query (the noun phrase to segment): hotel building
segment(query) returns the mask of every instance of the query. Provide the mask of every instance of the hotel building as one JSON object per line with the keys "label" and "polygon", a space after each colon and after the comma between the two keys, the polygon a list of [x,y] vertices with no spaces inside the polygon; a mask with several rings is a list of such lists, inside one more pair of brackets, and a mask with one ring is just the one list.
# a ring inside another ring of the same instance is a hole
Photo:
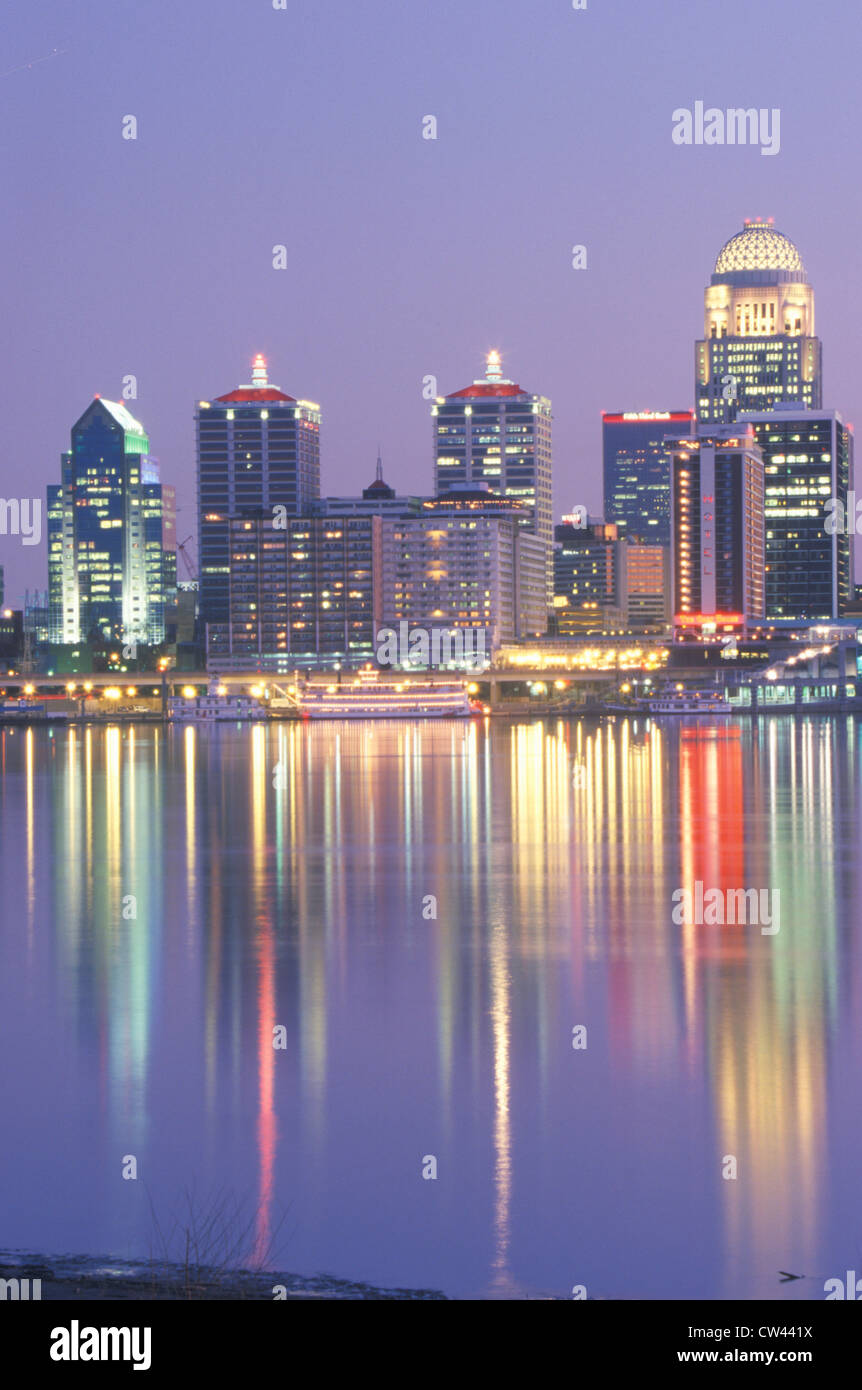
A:
{"label": "hotel building", "polygon": [[752,426],[721,426],[699,432],[698,437],[671,441],[671,569],[672,607],[675,637],[691,639],[743,634],[765,616],[765,547],[763,459]]}
{"label": "hotel building", "polygon": [[385,625],[396,626],[401,621],[424,628],[468,628],[485,630],[485,649],[492,652],[504,641],[543,634],[547,625],[546,572],[546,546],[525,525],[522,504],[512,504],[481,489],[466,489],[422,502],[418,513],[382,518],[382,617]]}

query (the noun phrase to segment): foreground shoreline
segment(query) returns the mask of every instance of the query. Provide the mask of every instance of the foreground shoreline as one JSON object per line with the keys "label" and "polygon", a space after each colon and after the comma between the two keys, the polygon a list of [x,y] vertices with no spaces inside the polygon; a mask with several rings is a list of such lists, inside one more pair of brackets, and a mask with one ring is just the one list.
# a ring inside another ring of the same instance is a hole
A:
{"label": "foreground shoreline", "polygon": [[17,1297],[34,1301],[38,1285],[39,1301],[78,1302],[165,1301],[380,1301],[447,1301],[447,1296],[439,1290],[384,1288],[322,1274],[310,1277],[273,1271],[219,1270],[209,1267],[192,1268],[155,1261],[128,1262],[107,1257],[44,1256],[14,1251],[0,1251],[0,1280],[7,1280],[6,1302],[16,1297],[8,1281],[17,1281]]}

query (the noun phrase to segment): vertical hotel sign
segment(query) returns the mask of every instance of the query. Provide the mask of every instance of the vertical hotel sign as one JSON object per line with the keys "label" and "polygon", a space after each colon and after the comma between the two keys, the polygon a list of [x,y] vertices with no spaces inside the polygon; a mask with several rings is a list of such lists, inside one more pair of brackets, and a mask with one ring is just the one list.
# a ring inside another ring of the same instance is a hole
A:
{"label": "vertical hotel sign", "polygon": [[712,614],[716,612],[715,523],[715,446],[711,443],[701,448],[700,456],[701,590],[701,613]]}

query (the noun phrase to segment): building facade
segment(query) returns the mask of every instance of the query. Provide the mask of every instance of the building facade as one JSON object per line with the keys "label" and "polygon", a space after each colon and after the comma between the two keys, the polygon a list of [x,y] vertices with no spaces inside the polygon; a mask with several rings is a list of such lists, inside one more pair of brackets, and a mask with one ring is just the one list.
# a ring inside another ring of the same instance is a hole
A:
{"label": "building facade", "polygon": [[845,527],[830,533],[825,524],[829,499],[837,499],[846,515],[849,492],[853,489],[853,433],[836,411],[801,410],[798,405],[784,404],[765,414],[747,413],[738,415],[738,423],[751,425],[763,456],[765,483],[765,582],[766,618],[780,620],[819,620],[843,618],[853,594],[853,537]]}
{"label": "building facade", "polygon": [[213,400],[200,402],[196,411],[200,602],[202,623],[230,623],[230,576],[231,521],[246,511],[273,513],[280,506],[289,515],[303,515],[320,496],[320,408],[312,402],[297,400],[269,382],[266,361],[259,353],[253,361],[252,382]]}
{"label": "building facade", "polygon": [[444,497],[424,502],[419,514],[382,518],[382,621],[391,628],[404,621],[414,627],[482,630],[485,651],[491,653],[504,641],[542,634],[547,626],[546,574],[546,547],[540,539],[523,526],[519,508],[508,507],[498,498],[448,500]]}
{"label": "building facade", "polygon": [[694,438],[671,442],[671,565],[672,607],[675,636],[694,639],[743,634],[765,617],[765,543],[763,458],[751,425],[705,428]]}
{"label": "building facade", "polygon": [[705,292],[704,337],[696,343],[695,399],[699,424],[732,422],[742,411],[762,413],[790,400],[815,410],[822,407],[822,349],[815,332],[814,294],[796,246],[767,220],[751,220],[723,246]]}
{"label": "building facade", "polygon": [[485,376],[467,387],[436,400],[432,410],[434,429],[435,488],[438,498],[455,489],[485,486],[503,498],[520,502],[524,509],[519,523],[540,538],[546,547],[547,599],[550,603],[552,582],[553,507],[552,494],[552,412],[550,399],[524,391],[521,386],[503,377],[499,353],[491,351],[487,358]]}
{"label": "building facade", "polygon": [[214,671],[246,670],[287,674],[293,671],[356,667],[374,659],[380,587],[380,517],[369,515],[282,517],[267,511],[248,512],[229,521],[228,621],[208,624],[207,665]]}
{"label": "building facade", "polygon": [[50,641],[71,644],[92,641],[138,642],[153,645],[165,640],[165,605],[171,600],[176,584],[176,553],[167,548],[166,508],[171,512],[173,491],[162,486],[158,461],[149,454],[149,441],[141,425],[122,404],[96,398],[72,428],[70,451],[61,455],[62,482],[47,489]]}
{"label": "building facade", "polygon": [[620,538],[635,538],[646,542],[668,545],[670,540],[670,464],[666,436],[690,434],[694,427],[692,411],[653,412],[602,413],[604,508],[605,521],[617,526]]}
{"label": "building facade", "polygon": [[559,637],[618,632],[664,633],[669,621],[669,546],[620,537],[617,524],[597,522],[582,527],[566,521],[555,528],[554,566],[554,630]]}

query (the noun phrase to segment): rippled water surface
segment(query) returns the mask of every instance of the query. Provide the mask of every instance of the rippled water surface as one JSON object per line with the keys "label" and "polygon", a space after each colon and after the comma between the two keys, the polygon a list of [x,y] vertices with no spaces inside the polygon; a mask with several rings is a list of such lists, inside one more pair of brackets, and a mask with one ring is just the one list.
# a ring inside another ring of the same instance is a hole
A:
{"label": "rippled water surface", "polygon": [[[853,719],[637,725],[629,720],[281,725],[203,730],[138,727],[0,730],[0,975],[2,1247],[136,1259],[148,1255],[192,1199],[199,1217],[227,1193],[252,1261],[267,1258],[279,1269],[466,1295],[566,1294],[580,1283],[595,1297],[822,1297],[822,1280],[862,1266],[862,961],[860,957],[860,728]],[[780,930],[674,924],[672,893],[697,881],[720,889],[764,887],[780,893]],[[805,1273],[808,1279],[782,1287],[778,1269]],[[725,1156],[737,1159],[737,1179],[722,1179]],[[137,1181],[123,1180],[128,1155],[137,1159]],[[586,1026],[586,1049],[571,1046],[577,1025]]]}

